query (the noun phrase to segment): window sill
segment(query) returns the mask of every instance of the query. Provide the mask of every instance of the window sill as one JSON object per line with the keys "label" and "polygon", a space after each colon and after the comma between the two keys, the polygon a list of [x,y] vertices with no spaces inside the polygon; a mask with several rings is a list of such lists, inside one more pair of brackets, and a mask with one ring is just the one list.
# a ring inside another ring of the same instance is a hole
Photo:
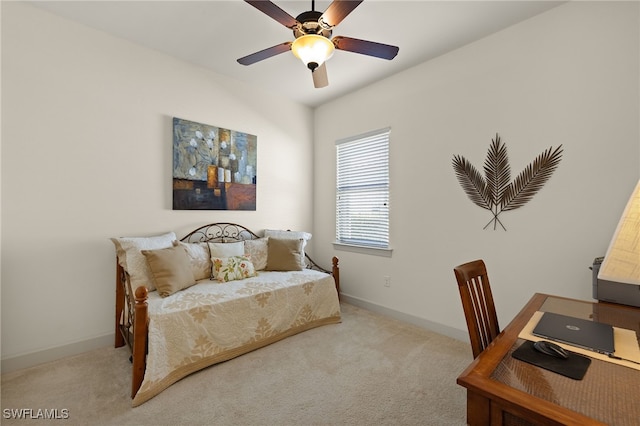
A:
{"label": "window sill", "polygon": [[364,254],[374,255],[378,256],[387,257],[392,257],[392,253],[393,249],[389,248],[382,248],[363,246],[347,244],[337,242],[333,242],[333,245],[336,250],[346,251]]}

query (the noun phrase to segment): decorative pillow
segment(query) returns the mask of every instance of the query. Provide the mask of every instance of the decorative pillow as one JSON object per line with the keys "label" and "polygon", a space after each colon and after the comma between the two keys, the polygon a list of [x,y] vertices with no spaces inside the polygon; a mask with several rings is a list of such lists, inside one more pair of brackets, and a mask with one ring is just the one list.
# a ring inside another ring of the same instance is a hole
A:
{"label": "decorative pillow", "polygon": [[286,271],[303,270],[306,266],[302,261],[301,255],[303,244],[303,239],[293,240],[295,239],[281,239],[269,237],[268,242],[268,254],[266,270],[273,271]]}
{"label": "decorative pillow", "polygon": [[230,256],[232,257],[212,258],[213,266],[213,274],[212,279],[216,279],[221,282],[226,282],[235,280],[239,280],[255,276],[257,275],[253,264],[247,257],[241,256]]}
{"label": "decorative pillow", "polygon": [[206,242],[192,243],[176,242],[173,244],[177,244],[185,249],[188,256],[193,274],[196,280],[200,280],[210,278],[212,267],[212,263],[208,245]]}
{"label": "decorative pillow", "polygon": [[301,252],[301,259],[302,265],[306,265],[305,256],[305,248],[308,241],[312,238],[312,234],[302,231],[295,231],[275,230],[271,230],[267,229],[263,232],[265,237],[272,237],[280,239],[291,239],[295,240],[302,239],[303,241]]}
{"label": "decorative pillow", "polygon": [[156,289],[161,297],[166,297],[178,291],[189,287],[195,284],[196,280],[192,271],[190,261],[186,251],[181,245],[176,245],[168,248],[141,251],[145,257],[152,275]]}
{"label": "decorative pillow", "polygon": [[116,252],[120,265],[129,273],[133,290],[140,286],[146,286],[149,291],[155,290],[153,279],[144,255],[140,251],[171,247],[176,238],[175,232],[169,232],[161,235],[150,237],[133,237],[111,238],[116,248]]}
{"label": "decorative pillow", "polygon": [[268,237],[250,240],[245,240],[245,256],[249,257],[252,262],[254,266],[256,271],[263,270],[265,269],[267,264],[268,248]]}
{"label": "decorative pillow", "polygon": [[243,256],[245,252],[244,245],[246,241],[237,241],[239,242],[219,243],[208,242],[210,253],[211,259],[216,258],[228,257],[237,256]]}

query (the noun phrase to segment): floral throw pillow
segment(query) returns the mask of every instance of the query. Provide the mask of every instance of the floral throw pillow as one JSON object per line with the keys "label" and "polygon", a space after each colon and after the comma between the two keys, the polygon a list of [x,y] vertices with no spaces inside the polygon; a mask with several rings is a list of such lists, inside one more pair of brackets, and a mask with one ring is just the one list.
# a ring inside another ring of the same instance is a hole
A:
{"label": "floral throw pillow", "polygon": [[213,270],[212,279],[216,279],[220,282],[227,282],[235,280],[239,280],[255,276],[257,275],[253,264],[246,256],[232,256],[231,257],[217,258],[212,258]]}

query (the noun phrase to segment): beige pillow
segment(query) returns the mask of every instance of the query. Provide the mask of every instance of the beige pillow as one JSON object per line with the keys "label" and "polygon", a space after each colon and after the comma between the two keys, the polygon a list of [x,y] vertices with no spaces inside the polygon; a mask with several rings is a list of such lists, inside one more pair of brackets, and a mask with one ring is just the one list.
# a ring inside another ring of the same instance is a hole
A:
{"label": "beige pillow", "polygon": [[305,266],[301,259],[303,240],[285,239],[274,238],[270,237],[268,240],[268,253],[266,270],[271,271],[288,271],[303,270]]}
{"label": "beige pillow", "polygon": [[301,253],[301,261],[303,265],[306,265],[305,252],[305,248],[308,242],[312,238],[312,234],[307,232],[301,231],[275,230],[269,229],[264,230],[264,237],[271,237],[281,239],[291,239],[295,240],[302,239],[303,241]]}
{"label": "beige pillow", "polygon": [[160,296],[166,297],[178,291],[189,287],[195,284],[195,279],[187,253],[183,246],[178,245],[167,248],[152,250],[142,250],[142,253],[145,257],[153,277],[155,286]]}
{"label": "beige pillow", "polygon": [[132,287],[134,290],[141,286],[146,286],[149,291],[155,290],[152,276],[145,258],[140,250],[148,250],[171,247],[176,238],[175,232],[169,232],[161,235],[149,237],[133,237],[111,238],[116,248],[119,264],[129,273]]}
{"label": "beige pillow", "polygon": [[245,252],[245,256],[249,257],[254,266],[257,271],[265,269],[267,264],[268,250],[268,238],[258,238],[260,239],[246,240],[244,242]]}
{"label": "beige pillow", "polygon": [[180,246],[184,247],[189,258],[192,271],[196,280],[206,279],[210,278],[212,267],[212,262],[207,242],[192,243],[176,242]]}

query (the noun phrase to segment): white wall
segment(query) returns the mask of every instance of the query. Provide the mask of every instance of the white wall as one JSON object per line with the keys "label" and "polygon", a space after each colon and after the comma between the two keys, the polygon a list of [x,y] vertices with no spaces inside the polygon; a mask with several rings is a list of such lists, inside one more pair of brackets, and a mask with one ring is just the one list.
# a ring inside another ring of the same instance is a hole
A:
{"label": "white wall", "polygon": [[[2,364],[17,368],[22,360],[37,361],[42,353],[63,355],[88,348],[87,344],[110,345],[113,331],[114,253],[109,237],[152,234],[174,229],[179,235],[207,222],[233,220],[257,229],[273,227],[313,229],[312,249],[317,259],[340,256],[342,287],[347,297],[461,337],[466,331],[452,270],[459,263],[481,257],[487,261],[502,323],[506,323],[535,291],[589,299],[591,278],[588,268],[593,258],[604,253],[624,205],[640,174],[638,4],[570,3],[336,101],[312,111],[206,71],[18,3],[2,1]],[[257,212],[171,211],[171,116],[258,134],[258,208]],[[392,258],[376,257],[334,250],[334,185],[334,140],[390,125],[392,129]],[[491,215],[471,203],[459,187],[450,164],[454,154],[461,154],[481,168],[491,139],[498,131],[507,145],[514,176],[547,147],[563,144],[565,152],[560,168],[537,196],[522,209],[501,215],[508,231],[481,230]],[[382,276],[391,275],[391,288],[384,288]]]}
{"label": "white wall", "polygon": [[[202,224],[219,221],[233,221],[257,230],[267,228],[312,229],[312,110],[295,103],[271,96],[215,74],[49,14],[25,4],[2,1],[2,365],[21,366],[12,361],[56,347],[85,348],[81,342],[89,341],[96,345],[113,344],[115,253],[109,237],[148,235],[174,230],[179,236]],[[209,211],[172,211],[172,116],[255,134],[258,138],[258,169],[257,212]]]}
{"label": "white wall", "polygon": [[[349,300],[425,324],[452,335],[466,337],[466,328],[452,267],[481,257],[487,264],[500,320],[503,327],[536,291],[591,300],[591,264],[594,258],[604,254],[624,206],[640,175],[639,94],[639,10],[637,2],[571,2],[316,109],[315,118],[314,243],[320,258],[334,254],[340,258],[342,290]],[[335,234],[335,189],[325,182],[335,182],[335,140],[391,125],[391,258],[334,250],[331,244]],[[492,214],[472,204],[459,185],[451,165],[454,154],[463,155],[481,171],[491,139],[499,132],[508,149],[512,179],[549,146],[564,145],[562,164],[542,190],[523,208],[499,216],[508,230],[483,229]],[[391,276],[391,287],[384,287],[383,275]]]}

